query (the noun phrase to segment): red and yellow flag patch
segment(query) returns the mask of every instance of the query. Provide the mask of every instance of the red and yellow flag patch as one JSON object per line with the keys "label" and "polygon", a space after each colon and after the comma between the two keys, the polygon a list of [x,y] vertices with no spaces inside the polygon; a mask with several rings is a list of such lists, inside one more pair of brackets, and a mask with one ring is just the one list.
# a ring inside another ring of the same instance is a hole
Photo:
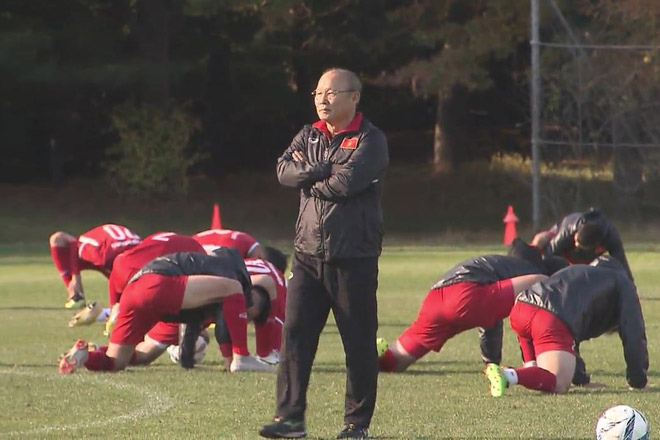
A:
{"label": "red and yellow flag patch", "polygon": [[340,146],[340,148],[345,149],[355,150],[357,148],[358,142],[358,138],[353,137],[355,138],[345,138],[342,142]]}

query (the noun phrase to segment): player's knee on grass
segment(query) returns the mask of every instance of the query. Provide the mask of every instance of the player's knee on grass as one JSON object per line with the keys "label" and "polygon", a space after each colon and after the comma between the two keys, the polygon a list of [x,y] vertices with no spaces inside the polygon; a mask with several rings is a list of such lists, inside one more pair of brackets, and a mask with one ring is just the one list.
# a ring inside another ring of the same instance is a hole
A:
{"label": "player's knee on grass", "polygon": [[572,353],[556,350],[554,351],[548,351],[537,355],[537,365],[541,368],[548,370],[555,375],[556,379],[555,393],[562,394],[567,393],[571,385],[576,366],[576,357]]}
{"label": "player's knee on grass", "polygon": [[146,337],[144,341],[137,345],[135,349],[136,356],[133,362],[134,365],[147,365],[153,362],[165,352],[167,348],[167,345],[155,341],[150,338]]}
{"label": "player's knee on grass", "polygon": [[402,346],[398,339],[396,343],[391,349],[396,359],[396,366],[394,372],[402,372],[406,370],[418,360],[418,358],[408,353],[406,349]]}
{"label": "player's knee on grass", "polygon": [[124,370],[128,366],[130,362],[133,357],[135,350],[135,346],[131,345],[121,345],[110,343],[105,355],[113,359],[113,364],[114,368],[113,371],[117,371]]}

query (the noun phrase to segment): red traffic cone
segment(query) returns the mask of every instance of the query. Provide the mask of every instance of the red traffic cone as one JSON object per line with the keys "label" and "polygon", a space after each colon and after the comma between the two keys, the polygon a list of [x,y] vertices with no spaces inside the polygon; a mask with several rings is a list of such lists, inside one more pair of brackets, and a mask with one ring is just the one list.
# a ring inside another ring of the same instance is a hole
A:
{"label": "red traffic cone", "polygon": [[517,238],[517,231],[516,224],[519,220],[514,211],[513,206],[509,205],[506,216],[503,219],[503,223],[505,223],[504,240],[504,245],[509,246],[511,245],[515,238]]}
{"label": "red traffic cone", "polygon": [[215,203],[217,204],[214,204],[212,221],[211,228],[212,229],[222,229],[221,219],[220,212],[219,204]]}

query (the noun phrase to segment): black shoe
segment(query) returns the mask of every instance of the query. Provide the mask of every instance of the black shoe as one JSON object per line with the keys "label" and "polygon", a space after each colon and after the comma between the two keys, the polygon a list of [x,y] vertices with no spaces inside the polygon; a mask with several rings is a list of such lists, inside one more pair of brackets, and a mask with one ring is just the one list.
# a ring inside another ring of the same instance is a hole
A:
{"label": "black shoe", "polygon": [[359,427],[353,424],[349,424],[338,434],[339,435],[335,438],[340,439],[364,440],[368,439],[368,429],[363,427]]}
{"label": "black shoe", "polygon": [[259,436],[266,438],[301,438],[306,437],[307,434],[305,429],[305,425],[303,421],[291,420],[284,419],[280,417],[276,417],[273,423],[268,425],[263,426],[259,432]]}

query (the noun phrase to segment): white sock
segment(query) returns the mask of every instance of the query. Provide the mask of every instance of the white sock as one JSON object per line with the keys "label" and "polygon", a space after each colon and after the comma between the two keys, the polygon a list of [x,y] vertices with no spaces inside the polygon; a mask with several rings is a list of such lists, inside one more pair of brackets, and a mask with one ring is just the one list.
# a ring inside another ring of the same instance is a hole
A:
{"label": "white sock", "polygon": [[514,369],[508,368],[502,368],[502,370],[510,386],[511,385],[516,385],[518,382],[518,377],[517,373]]}
{"label": "white sock", "polygon": [[111,313],[111,309],[109,308],[104,308],[100,315],[97,317],[97,321],[99,322],[103,322],[107,321]]}

